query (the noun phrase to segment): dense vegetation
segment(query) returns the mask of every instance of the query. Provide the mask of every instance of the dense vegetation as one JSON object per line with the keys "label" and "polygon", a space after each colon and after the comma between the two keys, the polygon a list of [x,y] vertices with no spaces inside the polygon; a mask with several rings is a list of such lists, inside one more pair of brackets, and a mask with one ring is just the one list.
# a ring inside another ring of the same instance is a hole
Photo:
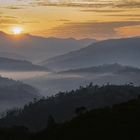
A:
{"label": "dense vegetation", "polygon": [[76,115],[77,111],[76,108],[81,108],[89,110],[96,108],[98,108],[111,107],[112,105],[122,103],[127,101],[133,99],[137,98],[140,94],[140,87],[135,87],[131,84],[122,86],[108,85],[110,84],[103,86],[99,87],[98,85],[94,86],[91,84],[85,87],[81,87],[75,91],[73,90],[69,92],[61,92],[57,95],[39,100],[39,101],[35,100],[27,105],[21,110],[21,109],[12,110],[7,112],[7,116],[4,118],[0,120],[0,127],[4,127],[8,126],[9,127],[17,125],[18,126],[23,126],[23,125],[31,130],[37,131],[43,129],[47,126],[47,121],[50,115],[54,117],[54,118],[57,122],[61,122],[67,120],[69,120]]}
{"label": "dense vegetation", "polygon": [[53,140],[76,140],[78,139],[83,140],[88,139],[101,140],[105,139],[112,140],[135,140],[140,139],[140,132],[139,134],[140,126],[140,98],[136,100],[132,100],[127,103],[121,103],[123,104],[113,106],[112,108],[96,109],[89,111],[78,116],[71,120],[71,121],[59,124],[55,124],[55,122],[45,130],[40,132],[35,135],[32,139],[38,140],[42,139]]}
{"label": "dense vegetation", "polygon": [[[0,131],[0,139],[5,140],[41,140],[45,139],[50,140],[71,140],[71,139],[75,140],[79,139],[83,140],[88,139],[103,140],[101,139],[116,140],[126,140],[124,139],[132,140],[136,140],[140,139],[139,128],[140,130],[140,98],[137,98],[126,103],[122,103],[118,105],[115,105],[111,107],[107,107],[98,109],[88,110],[87,109],[83,107],[79,108],[76,109],[77,115],[72,120],[63,122],[64,123],[56,123],[53,117],[51,115],[48,119],[48,126],[43,130],[39,132],[33,133],[29,132],[27,128],[25,127],[20,126],[16,126],[12,128],[1,128]],[[31,117],[34,118],[34,116]]]}

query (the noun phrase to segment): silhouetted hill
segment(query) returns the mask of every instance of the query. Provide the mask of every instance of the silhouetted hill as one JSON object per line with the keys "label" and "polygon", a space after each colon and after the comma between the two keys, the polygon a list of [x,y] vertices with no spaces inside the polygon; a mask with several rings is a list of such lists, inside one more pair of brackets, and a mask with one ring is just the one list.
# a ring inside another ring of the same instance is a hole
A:
{"label": "silhouetted hill", "polygon": [[140,45],[140,40],[139,36],[134,38],[115,39],[109,40],[101,41],[93,44],[87,47],[77,51],[74,51],[70,53],[49,59],[43,62],[42,61],[42,65],[47,66],[58,71],[59,70],[64,70],[75,69],[79,68],[90,67],[99,65],[106,64],[118,63],[124,65],[128,65],[138,67],[140,67],[139,59]]}
{"label": "silhouetted hill", "polygon": [[[35,36],[28,34],[24,34],[17,36],[11,35],[5,34],[7,33],[0,32],[0,52],[15,53],[19,55],[23,55],[23,56],[27,57],[27,59],[32,61],[35,62],[39,62],[45,59],[66,53],[71,52],[69,51],[77,50],[81,48],[85,47],[90,44],[96,41],[97,40],[88,39],[78,40],[71,38],[66,39],[56,38],[52,38],[54,37],[47,38],[36,36]],[[10,55],[9,57],[11,58]]]}
{"label": "silhouetted hill", "polygon": [[139,128],[140,130],[140,120],[139,122],[140,114],[140,110],[139,112],[140,104],[140,99],[136,99],[138,100],[133,100],[126,103],[123,103],[119,105],[116,105],[111,108],[98,109],[85,112],[78,116],[72,119],[71,121],[59,124],[54,123],[56,122],[51,123],[51,126],[35,135],[32,139],[37,140],[43,139],[52,140],[73,140],[81,139],[80,140],[90,139],[101,140],[105,139],[112,140],[122,140],[126,139],[131,140],[135,140],[140,139]]}
{"label": "silhouetted hill", "polygon": [[[140,127],[140,120],[139,122],[140,114],[140,98],[136,98],[138,99],[131,100],[125,103],[123,103],[109,107],[102,108],[90,110],[83,106],[79,108],[75,108],[76,112],[76,114],[74,118],[68,121],[61,123],[56,122],[52,116],[50,116],[48,120],[45,120],[49,123],[48,124],[45,129],[41,130],[40,132],[32,133],[25,127],[23,126],[15,126],[10,128],[6,128],[0,127],[0,139],[9,140],[19,140],[17,139],[24,140],[41,140],[45,139],[50,140],[75,140],[79,139],[81,140],[90,139],[101,140],[105,139],[112,140],[122,140],[126,139],[131,140],[136,140],[140,139],[139,131]],[[130,86],[128,86],[124,87],[130,91]],[[36,116],[32,115],[32,119]],[[136,89],[139,91],[140,89]],[[13,116],[13,120],[15,120],[14,118]]]}
{"label": "silhouetted hill", "polygon": [[13,59],[2,57],[0,57],[0,70],[9,71],[47,71],[48,69],[42,66],[32,64],[31,62],[24,60],[19,60]]}
{"label": "silhouetted hill", "polygon": [[0,120],[0,126],[12,126],[19,125],[19,126],[23,125],[31,129],[32,130],[39,130],[45,128],[47,125],[47,121],[49,116],[52,115],[55,119],[56,121],[60,122],[66,120],[68,120],[75,116],[75,109],[82,106],[86,107],[88,109],[98,108],[102,108],[106,106],[112,106],[112,105],[121,103],[136,98],[140,95],[140,87],[134,87],[131,85],[118,86],[112,85],[108,85],[100,87],[96,86],[92,86],[91,84],[86,87],[80,87],[80,89],[74,91],[68,92],[61,92],[53,97],[48,98],[46,99],[42,99],[38,101],[31,103],[30,104],[25,106],[23,110],[17,111]]}
{"label": "silhouetted hill", "polygon": [[14,80],[2,77],[0,77],[0,112],[5,111],[8,109],[10,109],[14,107],[18,107],[22,106],[31,101],[35,98],[39,98],[40,96],[38,90],[31,86],[23,83],[19,81],[14,81]]}

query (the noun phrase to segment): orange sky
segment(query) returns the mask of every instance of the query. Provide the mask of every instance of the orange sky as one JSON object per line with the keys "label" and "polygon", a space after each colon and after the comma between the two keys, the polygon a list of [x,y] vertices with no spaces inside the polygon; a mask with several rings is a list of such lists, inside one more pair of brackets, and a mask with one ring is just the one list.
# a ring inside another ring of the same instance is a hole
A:
{"label": "orange sky", "polygon": [[60,37],[91,38],[102,39],[111,38],[131,36],[140,36],[140,0],[81,0],[0,0],[0,30],[11,34],[11,28],[18,26],[19,27],[23,28],[25,33],[29,33],[43,36],[48,37],[52,36],[56,37]]}

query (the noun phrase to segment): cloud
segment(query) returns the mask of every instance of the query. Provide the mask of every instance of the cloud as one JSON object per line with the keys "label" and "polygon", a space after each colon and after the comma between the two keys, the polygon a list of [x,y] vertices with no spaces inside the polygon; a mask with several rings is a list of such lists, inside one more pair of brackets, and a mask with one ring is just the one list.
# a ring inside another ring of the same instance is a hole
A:
{"label": "cloud", "polygon": [[139,8],[140,6],[140,1],[138,0],[35,0],[35,1],[31,3],[33,4],[37,4],[39,6],[57,6],[72,7],[87,7],[92,8],[90,7],[94,8],[93,7],[97,8],[106,7],[115,7],[124,8],[122,7],[129,8]]}
{"label": "cloud", "polygon": [[40,23],[40,22],[36,20],[37,21],[33,20],[35,21],[29,21],[31,20],[27,21],[23,21],[20,23],[25,24],[36,24]]}
{"label": "cloud", "polygon": [[123,1],[114,5],[117,7],[122,8],[140,8],[140,1],[138,0],[125,0],[127,1]]}
{"label": "cloud", "polygon": [[2,24],[6,25],[4,24],[15,24],[19,23],[16,17],[12,16],[1,15],[0,18],[0,25]]}
{"label": "cloud", "polygon": [[113,13],[122,12],[126,10],[121,10],[115,9],[117,10],[113,9],[108,10],[110,9],[85,9],[80,11],[85,12],[91,12],[104,13]]}
{"label": "cloud", "polygon": [[108,15],[106,16],[111,16],[124,17],[140,17],[140,14],[114,14],[116,15],[112,14],[114,15]]}
{"label": "cloud", "polygon": [[25,7],[13,6],[8,6],[3,8],[7,9],[16,10],[25,9]]}
{"label": "cloud", "polygon": [[[11,0],[11,3],[10,0],[8,2],[5,2],[9,5],[13,5],[6,8],[15,9],[20,9],[25,8],[21,6],[25,6],[27,9],[27,6],[51,6],[68,7],[72,7],[95,8],[111,7],[115,8],[113,7],[120,8],[140,8],[140,0],[14,0],[14,3],[13,1],[12,3],[13,0]],[[86,10],[85,12],[87,12]]]}
{"label": "cloud", "polygon": [[55,21],[66,22],[70,22],[70,20],[66,19],[60,19]]}
{"label": "cloud", "polygon": [[120,37],[120,35],[118,31],[120,27],[121,28],[131,26],[135,26],[140,25],[140,21],[127,21],[109,22],[102,22],[88,21],[90,22],[73,23],[66,23],[62,25],[52,29],[46,32],[46,34],[50,34],[57,37],[70,37],[74,36],[78,38],[93,38],[102,39],[111,38]]}
{"label": "cloud", "polygon": [[113,14],[107,15],[105,16],[116,17],[120,17],[118,18],[122,17],[128,20],[135,21],[133,20],[140,21],[140,14],[135,14],[131,13],[133,14]]}
{"label": "cloud", "polygon": [[54,6],[69,7],[104,7],[108,6],[108,3],[105,3],[105,0],[103,3],[103,0],[99,0],[99,2],[98,2],[95,0],[39,0],[38,2],[38,0],[33,3],[36,4],[38,6]]}
{"label": "cloud", "polygon": [[18,17],[7,15],[0,14],[0,25],[7,26],[8,24],[8,26],[12,24],[32,24],[41,23],[37,20],[22,20],[18,19]]}

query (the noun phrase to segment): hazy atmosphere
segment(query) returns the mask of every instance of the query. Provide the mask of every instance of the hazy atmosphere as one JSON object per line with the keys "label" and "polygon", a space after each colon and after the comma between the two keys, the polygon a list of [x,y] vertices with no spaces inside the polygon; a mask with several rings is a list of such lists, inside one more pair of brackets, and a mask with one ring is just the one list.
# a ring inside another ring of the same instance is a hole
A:
{"label": "hazy atmosphere", "polygon": [[110,140],[136,140],[140,139],[140,82],[140,0],[0,0],[0,140],[87,140],[92,139],[97,140],[101,140],[105,139]]}

